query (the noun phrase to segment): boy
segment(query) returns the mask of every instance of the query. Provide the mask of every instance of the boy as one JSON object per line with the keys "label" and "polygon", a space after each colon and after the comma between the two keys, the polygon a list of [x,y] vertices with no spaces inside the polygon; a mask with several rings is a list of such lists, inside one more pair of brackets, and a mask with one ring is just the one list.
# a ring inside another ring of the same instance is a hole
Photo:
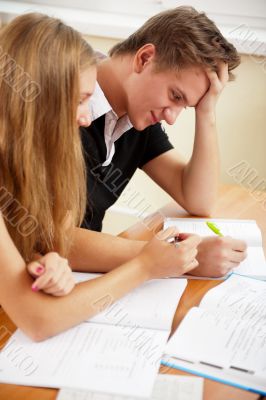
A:
{"label": "boy", "polygon": [[[219,160],[215,119],[215,108],[217,100],[228,80],[233,78],[231,71],[240,64],[239,57],[235,49],[222,35],[213,22],[208,19],[204,13],[199,13],[191,7],[180,7],[160,13],[151,18],[138,30],[127,39],[113,47],[110,52],[110,57],[102,57],[98,65],[98,84],[91,102],[92,124],[87,129],[89,115],[86,101],[82,106],[81,121],[84,126],[81,131],[87,167],[88,207],[83,226],[90,229],[100,231],[105,212],[117,199],[133,175],[136,169],[140,168],[147,174],[176,201],[190,213],[199,216],[209,215],[216,200],[219,174]],[[194,272],[202,275],[219,276],[228,272],[245,258],[245,242],[229,238],[210,238],[203,239],[198,248],[198,260],[200,265]],[[173,124],[181,111],[187,107],[193,107],[195,111],[195,137],[193,153],[189,162],[185,164],[171,144],[160,123],[163,119],[169,124]]]}

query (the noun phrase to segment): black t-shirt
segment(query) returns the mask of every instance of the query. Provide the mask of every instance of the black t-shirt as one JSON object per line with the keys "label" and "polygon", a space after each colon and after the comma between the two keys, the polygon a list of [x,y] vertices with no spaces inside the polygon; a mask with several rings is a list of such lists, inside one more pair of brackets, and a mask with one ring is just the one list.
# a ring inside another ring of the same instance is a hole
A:
{"label": "black t-shirt", "polygon": [[138,131],[132,128],[121,136],[115,143],[115,153],[110,165],[103,167],[102,165],[106,159],[106,146],[104,136],[105,114],[91,123],[90,127],[86,128],[82,127],[80,129],[87,172],[87,197],[88,195],[86,214],[82,227],[93,230],[101,231],[102,227],[102,221],[106,211],[118,198],[138,167],[141,168],[149,161],[163,153],[173,148],[166,134],[159,123],[149,127],[142,131]]}

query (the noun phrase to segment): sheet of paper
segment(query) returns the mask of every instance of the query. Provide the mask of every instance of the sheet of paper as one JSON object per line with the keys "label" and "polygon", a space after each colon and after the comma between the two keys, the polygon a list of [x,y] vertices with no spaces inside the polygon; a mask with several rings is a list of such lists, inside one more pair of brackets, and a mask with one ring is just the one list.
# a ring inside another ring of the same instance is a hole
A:
{"label": "sheet of paper", "polygon": [[[157,279],[148,281],[125,296],[105,310],[89,320],[91,322],[133,327],[142,327],[156,329],[161,329],[170,330],[174,314],[180,299],[186,287],[187,283],[187,279]],[[94,278],[101,275],[97,274],[79,273],[74,273],[77,282],[83,281]],[[110,303],[110,298],[108,294],[95,302],[94,306],[99,308],[106,304]]]}
{"label": "sheet of paper", "polygon": [[[247,258],[237,267],[233,271],[239,274],[255,277],[259,279],[266,280],[266,263],[262,245],[262,237],[259,229],[255,221],[251,220],[236,220],[214,219],[173,219],[169,218],[165,220],[164,227],[165,228],[172,226],[177,226],[180,232],[185,232],[196,233],[204,237],[207,236],[215,236],[215,233],[210,230],[206,225],[206,221],[211,221],[217,224],[224,236],[229,236],[246,241],[248,245],[247,254]],[[194,279],[198,277],[196,277],[185,276]]]}
{"label": "sheet of paper", "polygon": [[217,225],[224,236],[230,236],[238,239],[245,240],[249,246],[262,246],[262,239],[260,230],[254,220],[237,220],[215,219],[211,219],[201,218],[197,219],[183,218],[166,218],[164,224],[164,228],[173,226],[177,226],[180,232],[185,232],[196,233],[202,236],[215,236],[215,233],[210,230],[206,224],[206,221],[211,221],[217,224]]}
{"label": "sheet of paper", "polygon": [[177,358],[177,364],[180,360],[188,362],[187,366],[207,364],[220,371],[227,370],[228,375],[236,373],[244,375],[252,380],[256,376],[257,381],[266,382],[266,283],[250,278],[233,275],[226,281],[209,291],[204,297],[199,307],[191,309],[167,344],[165,353]]}
{"label": "sheet of paper", "polygon": [[124,331],[122,327],[116,327],[109,325],[83,323],[59,335],[39,343],[35,343],[18,330],[10,339],[0,354],[0,382],[10,383],[33,386],[37,386],[58,388],[63,387],[122,394],[123,395],[147,396],[151,395],[154,381],[158,372],[161,356],[170,332],[156,330],[134,329],[130,331]]}
{"label": "sheet of paper", "polygon": [[[203,392],[203,379],[199,378],[183,376],[160,374],[156,379],[150,400],[202,400]],[[61,389],[58,393],[56,400],[139,400],[140,398],[132,396],[124,396],[82,391],[78,391],[66,389]]]}

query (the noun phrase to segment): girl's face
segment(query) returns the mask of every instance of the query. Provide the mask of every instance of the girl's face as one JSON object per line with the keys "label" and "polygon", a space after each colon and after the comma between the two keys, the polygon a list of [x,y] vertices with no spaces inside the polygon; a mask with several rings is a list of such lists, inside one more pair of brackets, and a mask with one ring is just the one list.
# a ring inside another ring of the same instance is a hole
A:
{"label": "girl's face", "polygon": [[80,96],[79,103],[77,109],[77,122],[79,126],[89,126],[91,123],[91,119],[89,103],[90,98],[93,93],[95,87],[97,71],[96,66],[91,66],[84,70],[80,74]]}

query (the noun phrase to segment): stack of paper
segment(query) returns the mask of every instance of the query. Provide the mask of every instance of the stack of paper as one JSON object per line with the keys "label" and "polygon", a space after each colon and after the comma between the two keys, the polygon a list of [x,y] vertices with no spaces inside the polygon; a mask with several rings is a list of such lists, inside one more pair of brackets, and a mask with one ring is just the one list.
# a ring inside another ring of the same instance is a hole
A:
{"label": "stack of paper", "polygon": [[233,274],[226,281],[209,291],[204,297],[198,307],[193,307],[187,314],[176,331],[167,344],[165,352],[164,364],[180,369],[236,386],[244,389],[266,394],[266,282],[238,275]]}
{"label": "stack of paper", "polygon": [[[0,382],[12,383],[25,385],[51,387],[58,388],[62,387],[82,389],[127,395],[146,396],[150,395],[160,364],[161,357],[170,332],[173,316],[179,300],[186,286],[186,280],[169,280],[163,279],[148,282],[141,287],[135,290],[94,318],[52,338],[39,343],[34,343],[19,330],[12,336],[0,354]],[[91,279],[96,276],[91,274],[76,274],[77,280]]]}
{"label": "stack of paper", "polygon": [[[203,392],[203,379],[191,377],[164,374],[157,377],[150,400],[202,400]],[[141,400],[139,397],[129,396],[112,395],[94,392],[78,391],[67,389],[61,389],[59,392],[56,400]],[[148,398],[141,398],[146,400]]]}

